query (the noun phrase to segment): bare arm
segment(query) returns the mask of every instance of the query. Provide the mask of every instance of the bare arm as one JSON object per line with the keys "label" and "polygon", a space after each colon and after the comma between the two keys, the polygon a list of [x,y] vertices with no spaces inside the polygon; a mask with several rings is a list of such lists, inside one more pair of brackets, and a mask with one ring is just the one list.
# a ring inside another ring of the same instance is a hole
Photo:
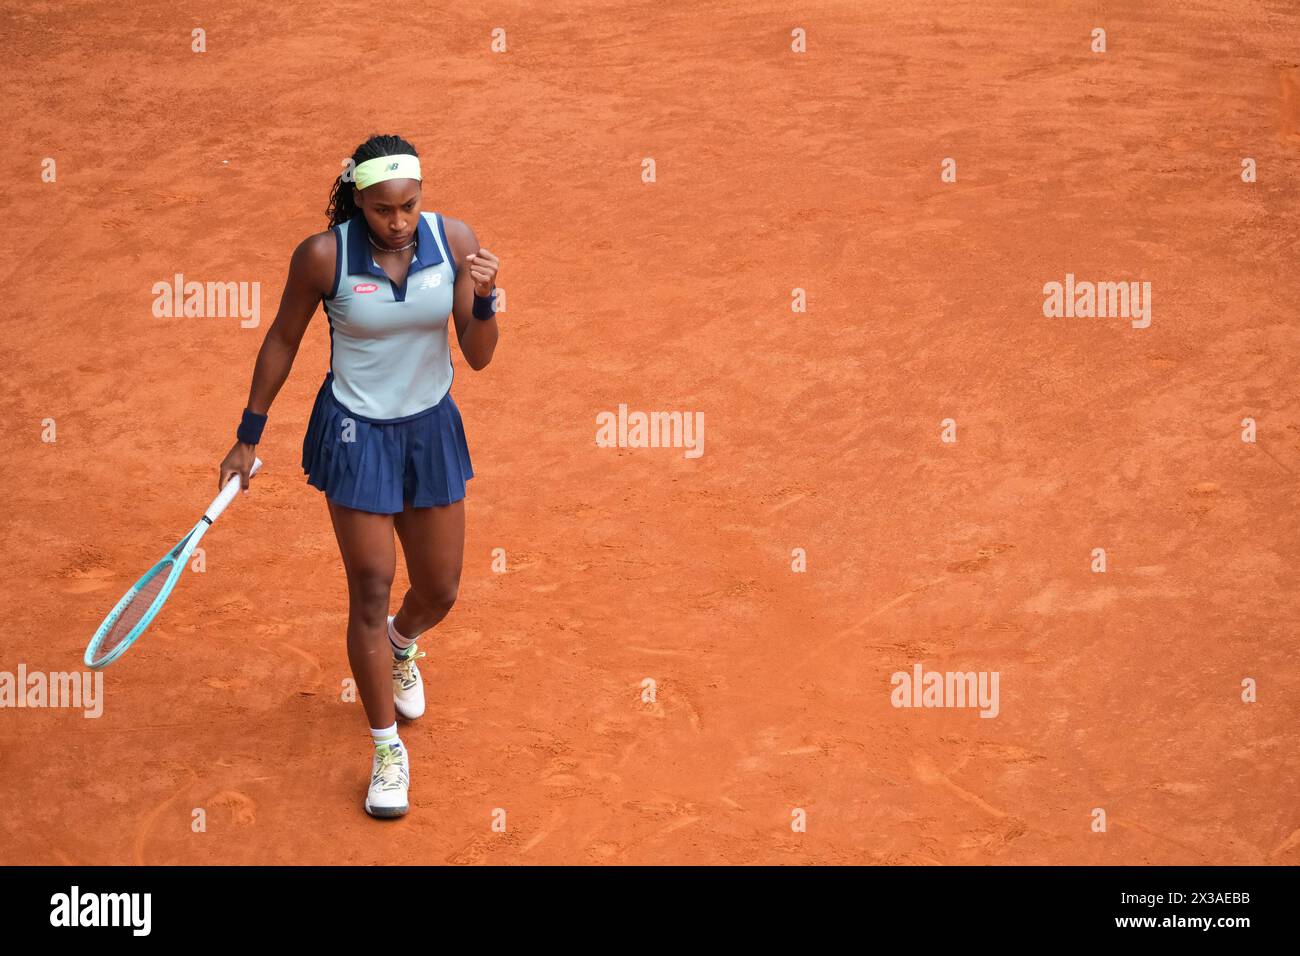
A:
{"label": "bare arm", "polygon": [[[265,336],[256,360],[247,406],[254,413],[267,414],[276,396],[287,378],[307,327],[321,299],[332,291],[336,254],[336,241],[331,231],[312,236],[300,243],[293,253],[285,286],[275,318]],[[240,475],[242,490],[247,491],[249,474],[255,455],[255,445],[237,441],[219,467],[219,488],[234,474]]]}
{"label": "bare arm", "polygon": [[259,414],[267,414],[277,394],[287,378],[307,327],[321,300],[332,291],[336,241],[332,233],[327,232],[312,236],[300,243],[293,253],[285,286],[275,318],[267,332],[257,357],[247,405],[249,410]]}
{"label": "bare arm", "polygon": [[487,250],[480,248],[476,235],[468,225],[447,216],[444,220],[457,267],[457,275],[454,288],[453,313],[460,349],[470,367],[477,371],[486,367],[492,359],[499,336],[499,330],[495,312],[489,319],[479,319],[472,315],[474,294],[489,295],[493,288],[498,266],[497,257]]}

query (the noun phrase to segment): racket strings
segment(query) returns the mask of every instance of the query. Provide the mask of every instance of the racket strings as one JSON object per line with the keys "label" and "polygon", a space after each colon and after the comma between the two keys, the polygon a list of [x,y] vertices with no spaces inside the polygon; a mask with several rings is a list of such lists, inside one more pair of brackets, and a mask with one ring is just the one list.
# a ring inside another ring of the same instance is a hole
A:
{"label": "racket strings", "polygon": [[109,630],[99,648],[100,658],[112,652],[127,636],[143,617],[166,583],[167,574],[161,570],[146,582],[122,611]]}

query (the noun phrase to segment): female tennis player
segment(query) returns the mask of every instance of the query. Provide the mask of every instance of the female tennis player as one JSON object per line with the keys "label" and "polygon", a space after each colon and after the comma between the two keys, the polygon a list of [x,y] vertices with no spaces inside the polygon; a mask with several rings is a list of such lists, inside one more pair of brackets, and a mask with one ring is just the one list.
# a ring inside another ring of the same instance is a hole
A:
{"label": "female tennis player", "polygon": [[[219,484],[238,473],[244,490],[270,407],[288,375],[308,323],[321,302],[330,326],[330,368],[316,396],[303,444],[302,465],[309,484],[324,492],[346,573],[349,596],[347,653],[370,726],[374,752],[365,810],[374,817],[398,817],[407,813],[410,772],[407,751],[397,732],[396,715],[417,719],[425,707],[416,638],[445,618],[456,599],[462,566],[466,483],[473,474],[461,417],[450,393],[453,375],[448,332],[448,314],[454,317],[459,347],[469,366],[478,371],[490,363],[499,336],[492,296],[499,259],[480,245],[471,227],[456,219],[421,210],[421,168],[416,149],[402,137],[373,136],[356,149],[348,169],[336,180],[327,212],[331,228],[305,239],[294,251],[278,312],[260,348],[236,443],[220,465]],[[411,583],[395,616],[387,616],[395,567],[394,529],[402,544]]]}

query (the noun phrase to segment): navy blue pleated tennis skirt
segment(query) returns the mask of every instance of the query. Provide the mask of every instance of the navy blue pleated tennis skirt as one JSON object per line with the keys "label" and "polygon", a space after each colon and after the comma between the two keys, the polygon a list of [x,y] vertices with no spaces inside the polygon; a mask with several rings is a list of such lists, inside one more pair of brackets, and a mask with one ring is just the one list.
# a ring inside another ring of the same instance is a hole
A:
{"label": "navy blue pleated tennis skirt", "polygon": [[[330,501],[349,508],[381,514],[400,514],[408,504],[414,507],[446,506],[466,497],[466,482],[474,476],[461,417],[449,391],[435,406],[405,418],[381,421],[352,414],[332,393],[332,376],[329,372],[316,396],[303,444],[302,465],[309,484],[323,491]],[[350,437],[346,431],[349,419],[353,423]]]}

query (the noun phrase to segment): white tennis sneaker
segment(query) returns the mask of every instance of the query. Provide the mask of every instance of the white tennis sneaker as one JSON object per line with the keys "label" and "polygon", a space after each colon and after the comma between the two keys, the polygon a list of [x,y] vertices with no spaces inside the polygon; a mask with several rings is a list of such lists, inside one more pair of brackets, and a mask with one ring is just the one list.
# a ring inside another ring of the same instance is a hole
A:
{"label": "white tennis sneaker", "polygon": [[404,719],[412,720],[422,716],[425,710],[425,699],[422,678],[415,661],[427,655],[419,651],[415,643],[407,648],[405,658],[394,658],[392,670],[395,709]]}
{"label": "white tennis sneaker", "polygon": [[372,766],[372,776],[365,804],[365,811],[373,817],[390,818],[404,816],[408,810],[409,770],[408,756],[404,745],[397,743],[375,748]]}

